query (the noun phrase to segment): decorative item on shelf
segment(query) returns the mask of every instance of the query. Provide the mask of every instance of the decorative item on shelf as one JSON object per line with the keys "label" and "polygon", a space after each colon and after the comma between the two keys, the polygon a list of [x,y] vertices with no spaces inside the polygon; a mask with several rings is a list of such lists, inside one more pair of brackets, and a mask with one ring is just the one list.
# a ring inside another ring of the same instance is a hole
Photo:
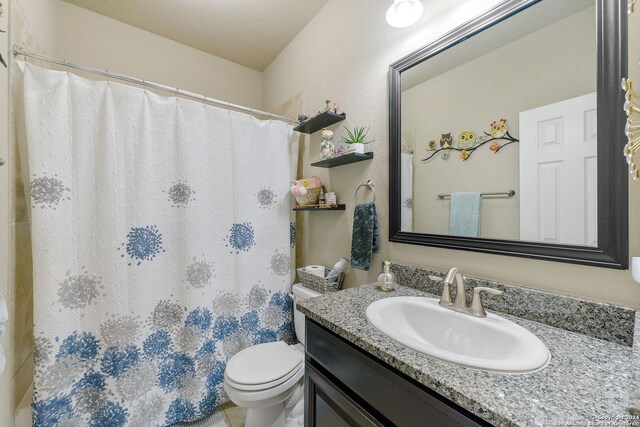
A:
{"label": "decorative item on shelf", "polygon": [[326,160],[334,157],[335,153],[335,146],[332,141],[334,133],[330,130],[324,127],[321,132],[321,143],[320,147],[322,158]]}
{"label": "decorative item on shelf", "polygon": [[369,128],[361,127],[355,127],[351,130],[345,127],[348,135],[347,138],[343,136],[341,142],[348,145],[353,151],[357,153],[364,154],[364,145],[374,142],[373,140],[365,141]]}
{"label": "decorative item on shelf", "polygon": [[[304,121],[311,119],[313,119],[325,113],[333,113],[338,114],[338,108],[337,103],[334,103],[333,109],[331,106],[331,101],[329,100],[325,100],[325,107],[322,109],[317,111],[317,113],[310,117],[306,116],[307,115],[302,115],[305,119]],[[298,117],[298,120],[301,124],[300,118],[300,114]]]}
{"label": "decorative item on shelf", "polygon": [[638,168],[636,155],[640,149],[640,96],[635,90],[631,81],[623,78],[622,83],[622,87],[625,92],[625,102],[623,107],[627,117],[627,121],[625,127],[625,131],[628,141],[624,148],[624,154],[629,167],[629,171],[632,175],[634,180],[640,179],[640,169]]}
{"label": "decorative item on shelf", "polygon": [[297,270],[299,278],[303,286],[320,293],[334,292],[341,289],[344,278],[344,273],[342,272],[330,276],[332,270],[327,269],[325,268],[324,274],[322,277],[306,270],[306,268],[298,268]]}
{"label": "decorative item on shelf", "polygon": [[632,14],[634,12],[635,8],[635,6],[636,0],[628,0],[628,14]]}
{"label": "decorative item on shelf", "polygon": [[296,196],[303,196],[307,194],[307,191],[305,187],[295,181],[292,181],[292,185],[290,189],[291,193]]}
{"label": "decorative item on shelf", "polygon": [[337,207],[337,200],[336,193],[334,192],[327,192],[325,195],[325,204],[329,207]]}
{"label": "decorative item on shelf", "polygon": [[[447,160],[450,156],[450,152],[454,150],[460,152],[459,157],[464,161],[468,160],[476,150],[486,144],[490,143],[489,148],[492,152],[496,153],[506,146],[520,141],[509,133],[506,119],[503,118],[493,122],[489,125],[489,132],[485,131],[479,137],[475,131],[462,131],[458,139],[457,147],[452,146],[452,137],[451,132],[442,134],[439,143],[440,148],[437,148],[437,144],[432,140],[429,141],[427,150],[432,153],[421,161],[426,162],[441,152],[442,159]],[[500,141],[506,141],[501,144]]]}
{"label": "decorative item on shelf", "polygon": [[303,179],[295,181],[291,181],[291,192],[295,197],[297,206],[304,207],[316,205],[323,187],[319,177],[315,176],[308,179]]}
{"label": "decorative item on shelf", "polygon": [[325,189],[321,188],[319,197],[318,201],[318,205],[322,208],[326,208],[326,202],[324,190]]}
{"label": "decorative item on shelf", "polygon": [[301,113],[300,113],[297,118],[298,122],[301,123],[302,123],[308,120],[309,118],[308,116]]}

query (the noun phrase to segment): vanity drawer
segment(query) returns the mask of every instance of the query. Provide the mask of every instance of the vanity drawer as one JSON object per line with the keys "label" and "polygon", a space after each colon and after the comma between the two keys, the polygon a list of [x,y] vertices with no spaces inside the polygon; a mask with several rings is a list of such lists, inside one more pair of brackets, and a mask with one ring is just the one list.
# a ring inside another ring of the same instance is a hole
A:
{"label": "vanity drawer", "polygon": [[347,394],[351,393],[364,402],[363,405],[372,408],[371,412],[378,412],[387,420],[384,424],[390,423],[400,426],[488,426],[489,424],[432,391],[425,388],[404,375],[383,364],[316,323],[306,319],[306,354],[307,362],[340,387]]}

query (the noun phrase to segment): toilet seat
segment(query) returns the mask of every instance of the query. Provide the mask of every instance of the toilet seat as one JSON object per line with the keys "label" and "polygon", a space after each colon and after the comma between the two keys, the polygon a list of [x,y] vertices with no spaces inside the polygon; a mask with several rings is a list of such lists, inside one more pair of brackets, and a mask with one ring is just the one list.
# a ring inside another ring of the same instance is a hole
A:
{"label": "toilet seat", "polygon": [[297,351],[282,341],[274,342],[256,345],[245,349],[235,355],[228,361],[225,372],[225,380],[229,385],[238,390],[249,391],[265,390],[278,386],[298,374],[303,368],[304,357]]}

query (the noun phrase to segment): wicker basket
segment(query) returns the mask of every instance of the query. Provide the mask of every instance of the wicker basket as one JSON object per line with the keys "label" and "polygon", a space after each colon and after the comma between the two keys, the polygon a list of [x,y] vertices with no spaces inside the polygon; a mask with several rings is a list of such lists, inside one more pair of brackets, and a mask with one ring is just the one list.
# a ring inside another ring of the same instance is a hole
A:
{"label": "wicker basket", "polygon": [[[321,293],[334,292],[340,290],[345,277],[344,273],[340,273],[337,281],[330,284],[327,278],[323,278],[305,271],[305,268],[298,268],[297,271],[300,279],[303,286],[317,292]],[[325,268],[325,276],[327,276],[331,270]]]}
{"label": "wicker basket", "polygon": [[317,186],[319,187],[307,188],[307,193],[304,195],[296,195],[295,197],[297,206],[303,207],[304,206],[313,206],[317,204],[319,199],[320,191],[321,193],[322,186]]}
{"label": "wicker basket", "polygon": [[305,180],[291,181],[291,185],[303,185],[302,181],[311,181],[320,184],[314,187],[305,187],[308,192],[304,195],[296,195],[295,197],[297,205],[301,207],[308,206],[313,206],[318,204],[319,196],[321,191],[323,187],[318,177],[314,175],[311,179]]}

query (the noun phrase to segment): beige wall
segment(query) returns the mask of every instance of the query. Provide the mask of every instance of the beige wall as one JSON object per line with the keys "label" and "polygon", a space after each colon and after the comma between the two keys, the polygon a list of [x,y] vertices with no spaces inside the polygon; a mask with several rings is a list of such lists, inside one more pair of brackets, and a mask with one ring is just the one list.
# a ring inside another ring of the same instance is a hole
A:
{"label": "beige wall", "polygon": [[[388,2],[372,2],[365,0],[331,0],[264,72],[265,109],[275,109],[297,94],[304,93],[306,111],[311,112],[321,108],[325,99],[335,100],[348,115],[346,126],[371,126],[371,135],[378,141],[369,148],[376,153],[374,160],[328,170],[309,167],[309,163],[318,157],[319,135],[313,135],[305,141],[305,175],[318,174],[348,205],[347,212],[297,214],[305,216],[304,234],[308,237],[303,245],[306,263],[332,265],[340,255],[349,255],[354,191],[361,182],[369,178],[375,181],[383,246],[380,254],[374,257],[375,265],[385,259],[446,270],[455,264],[467,274],[502,280],[541,289],[640,308],[640,285],[633,281],[629,272],[559,263],[392,243],[388,241],[388,65],[498,2],[497,0],[448,2],[440,11],[425,5],[425,16],[415,26],[404,29],[392,29],[384,19]],[[640,228],[633,220],[640,217],[640,183],[631,182],[630,187],[630,254],[640,255]],[[374,281],[380,271],[376,266],[369,272],[347,271],[346,286]],[[632,54],[630,63],[637,64],[640,48],[637,26],[640,13],[636,12]],[[634,65],[635,80],[640,81],[638,66]],[[344,133],[339,126],[338,135]]]}
{"label": "beige wall", "polygon": [[519,240],[519,144],[513,144],[495,154],[489,150],[488,144],[474,152],[471,158],[463,162],[454,150],[446,161],[437,156],[425,163],[420,160],[431,154],[425,150],[427,141],[431,139],[438,141],[441,134],[451,132],[456,142],[461,131],[473,130],[479,135],[489,130],[489,123],[504,117],[508,120],[511,136],[519,137],[519,113],[531,109],[596,91],[596,44],[595,7],[591,7],[554,23],[404,91],[402,95],[402,132],[415,131],[417,144],[414,159],[414,232],[449,235],[450,200],[438,200],[437,194],[461,191],[500,192],[516,189],[516,196],[512,198],[484,199],[482,205],[481,237]]}
{"label": "beige wall", "polygon": [[258,109],[262,109],[262,73],[142,30],[65,2],[59,1],[58,37],[56,48],[58,56],[69,60],[155,82]]}

